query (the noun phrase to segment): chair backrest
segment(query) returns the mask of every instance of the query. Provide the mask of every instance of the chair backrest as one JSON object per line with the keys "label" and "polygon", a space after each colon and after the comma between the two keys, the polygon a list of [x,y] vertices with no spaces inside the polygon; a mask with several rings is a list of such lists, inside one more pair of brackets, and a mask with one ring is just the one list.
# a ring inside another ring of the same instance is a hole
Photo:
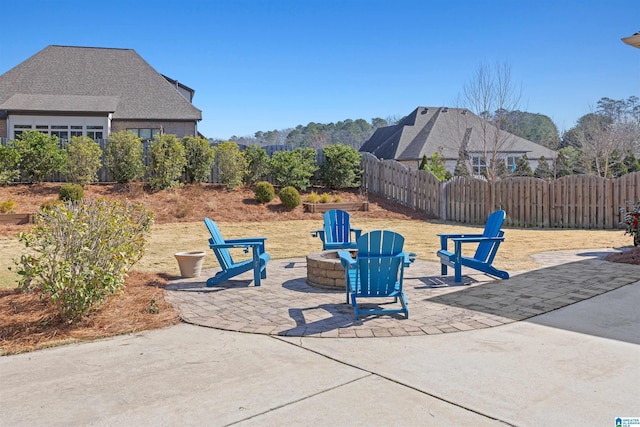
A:
{"label": "chair backrest", "polygon": [[[232,266],[234,263],[231,257],[229,250],[226,248],[212,248],[215,255],[222,269],[225,270]],[[209,239],[210,244],[224,244],[225,241],[220,232],[216,224],[210,218],[205,218],[204,222],[211,235]]]}
{"label": "chair backrest", "polygon": [[348,212],[341,210],[329,210],[323,216],[324,220],[325,242],[332,243],[345,242],[349,243],[351,238],[350,225],[350,216]]}
{"label": "chair backrest", "polygon": [[[503,210],[494,211],[488,218],[482,235],[484,237],[502,237],[503,233],[501,228],[506,217],[506,212]],[[474,259],[483,262],[491,263],[496,252],[497,246],[500,242],[481,242],[478,247],[474,256]]]}
{"label": "chair backrest", "polygon": [[360,294],[371,296],[387,296],[400,289],[403,278],[404,255],[403,253],[404,237],[396,232],[385,230],[375,230],[361,236],[357,241],[358,254],[356,259],[357,265],[357,280],[360,285]]}

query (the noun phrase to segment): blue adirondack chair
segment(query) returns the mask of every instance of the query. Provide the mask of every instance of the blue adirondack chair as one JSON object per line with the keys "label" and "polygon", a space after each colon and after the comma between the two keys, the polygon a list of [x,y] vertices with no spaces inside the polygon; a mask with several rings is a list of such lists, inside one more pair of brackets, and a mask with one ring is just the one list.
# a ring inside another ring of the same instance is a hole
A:
{"label": "blue adirondack chair", "polygon": [[[356,240],[360,237],[362,230],[358,228],[352,228],[350,225],[350,216],[348,212],[341,210],[330,210],[325,212],[323,217],[324,221],[324,225],[323,229],[312,232],[312,237],[319,237],[323,243],[323,250],[340,249],[356,249]],[[352,241],[352,234],[354,238]]]}
{"label": "blue adirondack chair", "polygon": [[[240,274],[253,269],[254,273],[254,282],[255,286],[260,286],[262,279],[266,278],[266,267],[267,263],[270,259],[270,255],[265,252],[265,238],[224,239],[221,234],[215,222],[208,218],[204,218],[204,222],[211,235],[209,239],[210,248],[212,249],[222,269],[215,276],[208,279],[206,285],[210,287],[225,281]],[[251,247],[252,253],[252,258],[234,263],[229,250],[231,248],[243,248],[246,254]]]}
{"label": "blue adirondack chair", "polygon": [[[457,284],[462,282],[462,265],[502,279],[509,279],[508,272],[497,269],[492,264],[498,249],[500,243],[504,241],[504,233],[501,228],[506,216],[505,210],[498,210],[490,215],[487,220],[483,234],[439,234],[441,241],[441,248],[437,253],[441,263],[441,271],[442,275],[447,275],[447,266],[454,267],[454,280]],[[478,243],[476,251],[473,257],[462,256],[462,245],[465,243]],[[450,238],[454,244],[454,252],[448,250],[447,243]]]}
{"label": "blue adirondack chair", "polygon": [[[355,316],[358,320],[361,313],[372,314],[382,314],[403,313],[408,318],[407,300],[402,288],[406,256],[403,251],[404,237],[397,233],[387,230],[375,230],[361,236],[357,241],[357,256],[354,260],[349,251],[342,250],[338,251],[341,263],[345,268],[347,299],[348,304],[350,299],[355,311]],[[393,298],[393,302],[402,304],[400,308],[378,308],[364,309],[358,306],[358,298]]]}

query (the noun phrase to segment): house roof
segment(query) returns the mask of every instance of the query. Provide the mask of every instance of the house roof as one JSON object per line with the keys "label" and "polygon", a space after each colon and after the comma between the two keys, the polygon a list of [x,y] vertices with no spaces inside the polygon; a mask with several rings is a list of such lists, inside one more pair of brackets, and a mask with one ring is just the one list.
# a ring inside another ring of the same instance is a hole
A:
{"label": "house roof", "polygon": [[182,96],[173,84],[155,70],[132,49],[79,47],[51,45],[0,76],[0,109],[18,111],[113,112],[113,119],[187,120],[202,120],[201,112]]}
{"label": "house roof", "polygon": [[555,152],[541,145],[498,129],[482,120],[467,109],[440,107],[418,107],[398,124],[377,129],[368,141],[363,144],[359,151],[369,152],[382,159],[409,160],[420,160],[424,155],[428,157],[439,150],[445,158],[456,159],[462,146],[470,153],[484,151],[485,141],[497,140],[498,151],[504,153],[526,153],[530,159],[536,159],[542,156],[546,158],[556,158]]}
{"label": "house roof", "polygon": [[57,111],[80,112],[94,112],[113,113],[116,109],[119,102],[119,97],[115,96],[96,96],[74,95],[47,95],[39,94],[35,95],[27,94],[15,94],[0,105],[0,110],[25,111]]}

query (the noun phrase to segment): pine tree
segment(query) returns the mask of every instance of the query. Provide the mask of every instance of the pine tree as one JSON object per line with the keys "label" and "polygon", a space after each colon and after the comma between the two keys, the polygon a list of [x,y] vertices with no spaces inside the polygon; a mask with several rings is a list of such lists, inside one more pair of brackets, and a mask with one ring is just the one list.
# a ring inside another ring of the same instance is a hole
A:
{"label": "pine tree", "polygon": [[505,162],[501,160],[497,165],[496,168],[496,173],[497,177],[502,178],[509,176],[509,172],[508,170]]}
{"label": "pine tree", "polygon": [[515,169],[512,176],[526,176],[530,177],[533,176],[533,172],[531,168],[526,154],[517,159]]}
{"label": "pine tree", "polygon": [[539,160],[538,166],[536,168],[534,172],[534,177],[544,179],[548,179],[552,178],[553,174],[551,169],[549,165],[544,156],[541,156]]}
{"label": "pine tree", "polygon": [[464,153],[463,151],[460,151],[454,171],[454,176],[470,176],[469,170],[468,170]]}

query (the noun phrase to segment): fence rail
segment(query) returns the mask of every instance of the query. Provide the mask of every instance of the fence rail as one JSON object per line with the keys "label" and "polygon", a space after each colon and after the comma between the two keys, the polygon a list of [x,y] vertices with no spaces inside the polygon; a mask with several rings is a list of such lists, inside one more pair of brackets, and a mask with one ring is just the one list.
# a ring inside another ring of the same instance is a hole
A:
{"label": "fence rail", "polygon": [[508,177],[493,183],[474,177],[457,177],[446,182],[440,182],[431,174],[425,171],[414,171],[395,161],[377,159],[373,154],[363,153],[363,190],[377,194],[440,219],[472,224],[483,224],[490,213],[497,209],[504,209],[507,213],[506,225],[521,227],[550,228],[617,229],[624,216],[619,209],[627,207],[627,202],[640,200],[640,171],[612,179],[589,175],[570,175],[551,181],[525,177]]}

